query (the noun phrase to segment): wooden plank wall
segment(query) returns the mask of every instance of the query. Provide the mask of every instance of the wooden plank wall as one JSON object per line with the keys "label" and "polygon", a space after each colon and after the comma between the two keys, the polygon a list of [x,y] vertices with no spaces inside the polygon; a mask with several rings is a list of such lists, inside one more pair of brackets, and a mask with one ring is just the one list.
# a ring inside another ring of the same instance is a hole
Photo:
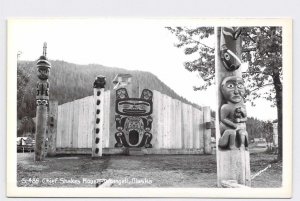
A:
{"label": "wooden plank wall", "polygon": [[[151,143],[152,143],[154,149],[200,149],[203,153],[205,146],[209,146],[204,140],[210,140],[209,135],[210,132],[205,131],[205,120],[210,119],[208,117],[210,110],[196,108],[189,104],[183,103],[166,95],[154,90],[153,93],[153,122],[151,132],[153,136]],[[56,144],[56,148],[92,148],[92,135],[94,127],[95,115],[94,99],[92,95],[75,101],[63,104],[58,107],[57,139]],[[104,121],[103,148],[114,148],[115,140],[114,135],[116,130],[111,121],[114,119],[114,110],[111,96],[114,91],[105,91],[104,96],[104,112],[105,116]]]}
{"label": "wooden plank wall", "polygon": [[153,148],[160,149],[199,149],[202,153],[204,150],[204,141],[208,136],[204,139],[205,126],[204,117],[211,111],[196,108],[189,104],[183,103],[180,101],[172,98],[157,91],[153,91],[153,115],[152,113],[153,121],[152,129],[151,131],[153,135],[152,142]]}
{"label": "wooden plank wall", "polygon": [[[94,127],[95,115],[95,109],[93,96],[89,96],[87,97],[63,104],[58,106],[58,114],[57,131],[56,148],[92,148],[92,136]],[[109,148],[109,134],[110,130],[109,125],[109,118],[105,118],[104,119],[104,130],[103,148]],[[104,94],[104,113],[107,114],[107,117],[109,116],[110,100],[110,91],[106,91]]]}

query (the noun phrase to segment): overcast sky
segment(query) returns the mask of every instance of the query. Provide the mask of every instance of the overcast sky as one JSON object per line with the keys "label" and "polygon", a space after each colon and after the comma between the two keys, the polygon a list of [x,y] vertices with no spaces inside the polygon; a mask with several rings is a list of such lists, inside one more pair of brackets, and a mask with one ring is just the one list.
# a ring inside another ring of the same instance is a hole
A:
{"label": "overcast sky", "polygon": [[[17,21],[10,25],[8,37],[14,44],[13,52],[22,51],[21,60],[36,60],[42,53],[43,43],[46,41],[48,45],[47,54],[48,58],[52,60],[65,60],[63,61],[79,64],[100,64],[106,66],[123,68],[131,70],[139,70],[148,71],[154,74],[177,93],[182,96],[193,102],[203,106],[207,105],[215,110],[216,106],[216,92],[214,88],[204,91],[193,91],[193,86],[197,86],[202,83],[196,73],[191,73],[184,69],[182,63],[188,59],[184,54],[182,49],[175,48],[173,44],[177,39],[167,30],[163,27],[171,25],[151,20],[126,20],[105,19],[101,20],[53,20],[35,21],[29,20]],[[254,108],[247,104],[247,110],[248,116],[252,116],[264,120],[272,120],[276,119],[276,108],[271,108],[270,103],[262,99]],[[213,37],[209,40],[204,42],[213,48],[215,38]]]}

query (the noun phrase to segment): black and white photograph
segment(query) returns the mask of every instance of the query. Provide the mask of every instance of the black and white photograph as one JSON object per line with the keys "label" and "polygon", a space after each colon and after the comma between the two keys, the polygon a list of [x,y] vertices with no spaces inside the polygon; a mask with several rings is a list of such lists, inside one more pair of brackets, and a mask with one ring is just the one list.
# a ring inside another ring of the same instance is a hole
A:
{"label": "black and white photograph", "polygon": [[290,19],[245,19],[228,21],[224,19],[171,19],[117,18],[57,19],[8,19],[7,33],[8,61],[7,94],[8,98],[7,169],[7,196],[56,197],[154,197],[290,197],[292,188],[292,151],[291,74],[292,70],[291,51],[292,28]]}

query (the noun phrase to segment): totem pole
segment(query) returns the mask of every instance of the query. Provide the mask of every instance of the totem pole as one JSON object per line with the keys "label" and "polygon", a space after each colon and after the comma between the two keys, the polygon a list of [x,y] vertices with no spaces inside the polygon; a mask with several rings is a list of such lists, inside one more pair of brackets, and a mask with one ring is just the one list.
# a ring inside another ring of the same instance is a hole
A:
{"label": "totem pole", "polygon": [[56,154],[56,144],[57,128],[57,124],[58,106],[58,101],[54,100],[50,100],[49,103],[48,122],[48,140],[46,144],[47,145],[48,143],[47,156],[55,156]]}
{"label": "totem pole", "polygon": [[103,129],[103,122],[104,116],[103,109],[104,103],[103,105],[104,95],[104,90],[106,82],[106,77],[104,76],[98,75],[100,76],[97,76],[94,82],[93,89],[94,87],[94,91],[95,111],[95,123],[93,136],[92,153],[92,157],[94,158],[98,158],[102,156],[102,149]]}
{"label": "totem pole", "polygon": [[246,125],[247,117],[246,108],[244,103],[245,93],[245,88],[240,69],[239,68],[241,64],[241,40],[240,36],[242,28],[226,27],[217,28],[217,37],[218,41],[217,48],[216,69],[218,90],[219,126],[217,133],[218,144],[217,151],[218,186],[221,187],[223,183],[233,180],[239,184],[249,186],[251,185],[250,174],[250,164],[248,146],[248,134],[246,130]]}
{"label": "totem pole", "polygon": [[44,159],[45,153],[45,144],[47,128],[48,109],[49,103],[49,84],[48,79],[50,72],[51,65],[49,61],[47,60],[46,53],[47,44],[45,43],[44,42],[43,50],[43,54],[38,60],[36,65],[37,67],[37,73],[38,79],[37,86],[36,105],[37,103],[36,116],[36,126],[35,143],[36,141],[35,148],[35,156],[34,160],[37,161],[41,161]]}

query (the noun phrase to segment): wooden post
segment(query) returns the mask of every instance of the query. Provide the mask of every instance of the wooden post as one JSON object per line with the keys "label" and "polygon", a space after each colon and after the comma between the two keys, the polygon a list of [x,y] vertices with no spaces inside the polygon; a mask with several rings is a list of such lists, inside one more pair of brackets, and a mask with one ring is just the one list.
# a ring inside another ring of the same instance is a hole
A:
{"label": "wooden post", "polygon": [[[211,128],[207,128],[206,126],[203,126],[204,132],[204,153],[207,154],[212,154],[211,143]],[[203,107],[203,123],[206,124],[207,122],[211,122],[211,117],[210,108],[208,105],[207,107]]]}
{"label": "wooden post", "polygon": [[58,107],[58,101],[49,101],[49,108],[48,125],[48,151],[47,156],[55,156],[56,154],[56,145],[57,127]]}
{"label": "wooden post", "polygon": [[98,158],[102,156],[103,127],[104,119],[104,106],[103,108],[104,102],[103,104],[104,96],[104,88],[106,83],[105,78],[104,76],[97,76],[95,81],[94,84],[94,91],[95,111],[95,123],[93,135],[92,150],[92,157],[94,158]]}
{"label": "wooden post", "polygon": [[245,94],[244,82],[239,68],[241,63],[241,39],[239,36],[241,29],[240,28],[226,27],[218,27],[216,33],[217,38],[216,67],[216,80],[218,91],[218,108],[216,118],[216,122],[219,122],[216,127],[217,149],[217,162],[218,186],[222,188],[222,182],[230,180],[235,180],[239,184],[247,186],[251,186],[250,173],[250,164],[248,146],[248,135],[246,131],[246,110],[243,99]]}
{"label": "wooden post", "polygon": [[37,83],[37,90],[36,101],[37,105],[36,114],[36,126],[35,143],[36,141],[35,148],[35,155],[34,160],[37,161],[41,161],[44,159],[45,153],[45,141],[47,129],[47,116],[49,101],[49,84],[48,79],[50,72],[51,65],[46,56],[46,43],[44,43],[43,51],[43,55],[38,59],[36,66],[37,66],[38,76],[39,79]]}

